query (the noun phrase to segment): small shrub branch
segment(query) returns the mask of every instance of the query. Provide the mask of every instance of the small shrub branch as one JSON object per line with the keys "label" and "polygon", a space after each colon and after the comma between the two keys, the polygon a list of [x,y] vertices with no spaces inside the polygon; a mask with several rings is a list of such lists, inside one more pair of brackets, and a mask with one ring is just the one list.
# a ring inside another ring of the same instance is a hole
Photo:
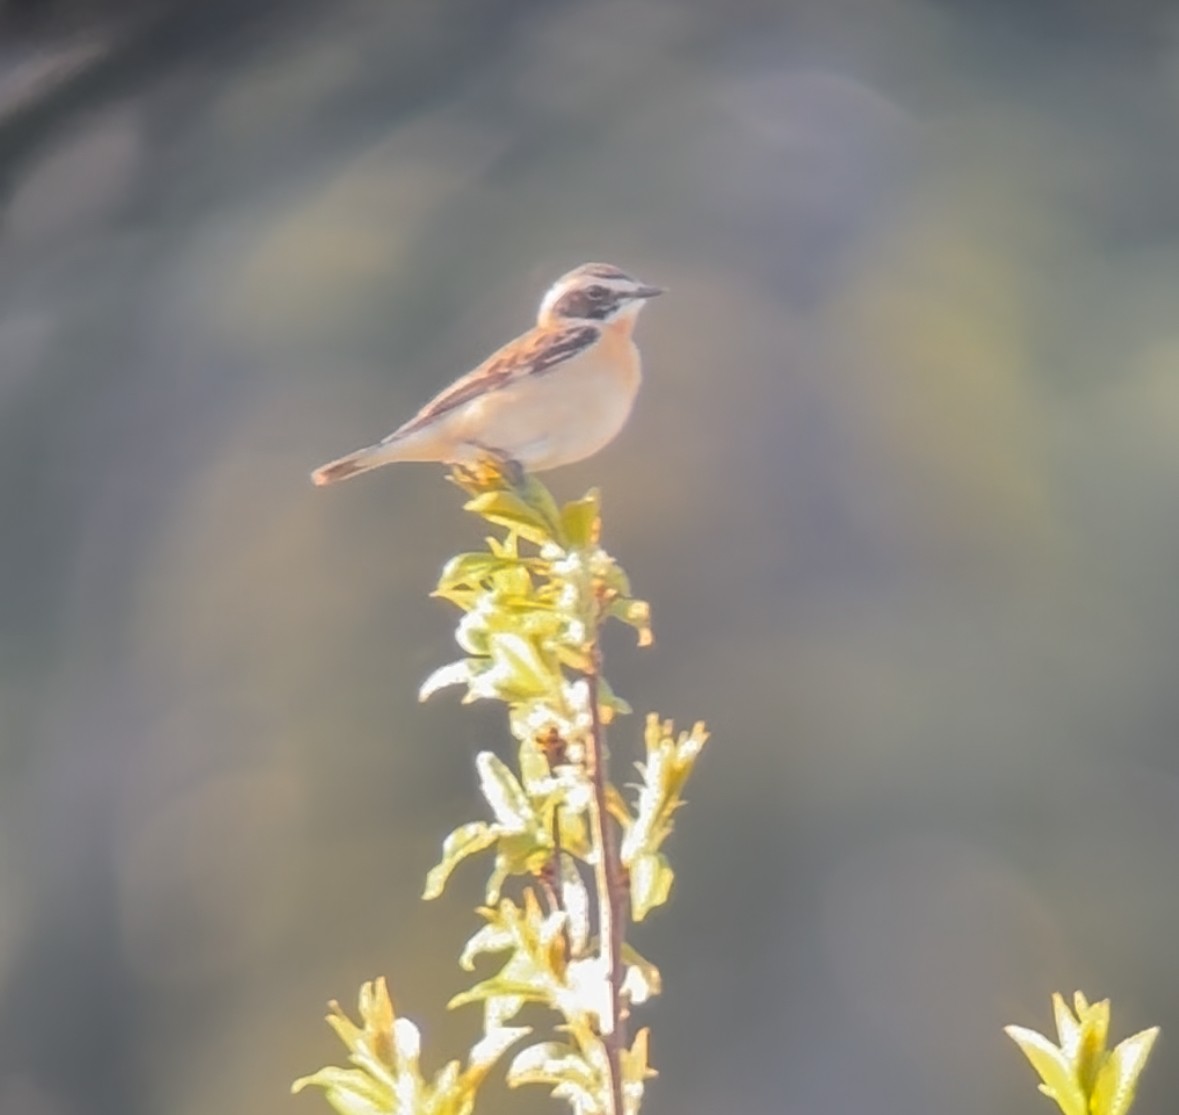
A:
{"label": "small shrub branch", "polygon": [[[325,1068],[295,1084],[318,1086],[341,1115],[471,1115],[482,1079],[498,1060],[520,1044],[507,1068],[508,1085],[544,1084],[577,1115],[638,1115],[649,1077],[647,1029],[629,1035],[630,1011],[661,991],[659,970],[632,947],[628,930],[669,899],[674,874],[663,850],[688,777],[708,736],[701,723],[680,734],[654,713],[646,718],[637,792],[628,799],[610,780],[607,726],[631,710],[603,675],[600,636],[606,622],[618,620],[634,629],[641,647],[651,644],[650,609],[632,595],[626,573],[601,546],[600,505],[596,491],[560,507],[538,480],[488,469],[453,477],[469,498],[464,506],[494,529],[483,550],[460,554],[445,563],[434,594],[462,612],[455,636],[465,656],[435,671],[420,688],[421,699],[453,687],[468,701],[491,698],[505,705],[516,748],[514,764],[489,749],[474,757],[488,818],[461,823],[443,842],[441,860],[427,875],[424,898],[437,898],[458,866],[480,857],[490,865],[477,927],[458,960],[469,973],[495,959],[496,968],[450,1001],[451,1008],[475,1003],[483,1010],[483,1034],[464,1062],[451,1061],[431,1077],[420,1068],[420,1034],[409,1020],[397,1017],[383,980],[364,985],[358,1026],[335,1006],[328,1020],[349,1048],[352,1068]],[[549,1035],[513,1022],[529,1003],[547,1007],[555,1018]]]}

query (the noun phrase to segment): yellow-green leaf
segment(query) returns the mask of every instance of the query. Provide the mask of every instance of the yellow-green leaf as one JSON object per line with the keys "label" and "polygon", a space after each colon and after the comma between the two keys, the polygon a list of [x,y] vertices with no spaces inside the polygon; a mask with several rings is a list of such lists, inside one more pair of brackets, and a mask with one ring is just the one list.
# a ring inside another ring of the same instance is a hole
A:
{"label": "yellow-green leaf", "polygon": [[625,986],[631,1002],[636,1004],[644,1002],[662,992],[662,977],[658,968],[634,949],[630,944],[624,943],[622,953],[624,962],[627,967]]}
{"label": "yellow-green leaf", "polygon": [[532,474],[525,473],[522,480],[515,489],[524,501],[554,532],[559,527],[560,515],[557,505],[547,487]]}
{"label": "yellow-green leaf", "polygon": [[551,539],[551,525],[544,520],[543,516],[512,492],[501,490],[482,493],[467,502],[465,509],[495,524],[506,528],[536,545],[542,545]]}
{"label": "yellow-green leaf", "polygon": [[1159,1027],[1153,1027],[1129,1038],[1118,1044],[1098,1073],[1091,1097],[1091,1115],[1126,1115],[1132,1105],[1138,1080],[1159,1032]]}
{"label": "yellow-green leaf", "polygon": [[[469,938],[459,958],[459,966],[466,971],[473,971],[477,958],[485,954],[504,952],[512,947],[515,937],[511,927],[497,920],[493,920],[481,928]],[[495,911],[485,911],[485,916],[493,916]]]}
{"label": "yellow-green leaf", "polygon": [[442,894],[447,880],[462,860],[493,845],[497,837],[496,831],[484,822],[472,822],[455,829],[444,841],[442,859],[427,875],[423,898],[430,901]]}
{"label": "yellow-green leaf", "polygon": [[1041,1090],[1057,1103],[1064,1115],[1089,1115],[1086,1099],[1071,1062],[1060,1049],[1037,1032],[1017,1026],[1007,1026],[1004,1031],[1018,1045],[1041,1078]]}
{"label": "yellow-green leaf", "polygon": [[661,853],[640,853],[630,863],[630,887],[632,916],[635,922],[641,922],[651,910],[665,903],[669,896],[674,877],[674,871]]}
{"label": "yellow-green leaf", "polygon": [[447,1009],[454,1009],[461,1006],[484,1001],[494,998],[517,998],[523,1002],[547,1002],[549,997],[546,990],[539,982],[522,979],[513,979],[500,974],[478,983],[469,989],[452,997],[447,1004]]}
{"label": "yellow-green leaf", "polygon": [[447,600],[464,611],[469,611],[476,606],[478,602],[485,594],[484,590],[461,587],[455,587],[444,589],[437,589],[430,595],[435,598]]}
{"label": "yellow-green leaf", "polygon": [[617,695],[605,677],[599,677],[599,710],[604,722],[608,724],[612,721],[615,715],[630,715],[633,711],[631,705],[623,698]]}
{"label": "yellow-green leaf", "polygon": [[596,543],[599,526],[600,499],[598,489],[593,489],[582,498],[565,504],[560,513],[561,532],[566,545],[571,548],[583,548]]}
{"label": "yellow-green leaf", "polygon": [[641,648],[654,644],[654,637],[651,625],[651,612],[649,604],[644,601],[621,597],[612,602],[609,608],[609,614],[634,628],[638,634],[638,643]]}
{"label": "yellow-green leaf", "polygon": [[1083,1091],[1090,1096],[1098,1073],[1107,1056],[1106,1049],[1110,1017],[1110,1001],[1106,999],[1088,1006],[1079,1015],[1079,1039],[1075,1052],[1071,1052],[1062,1045],[1065,1055],[1072,1060]]}
{"label": "yellow-green leaf", "polygon": [[568,916],[567,929],[571,953],[575,956],[582,954],[588,945],[591,929],[589,895],[581,875],[571,857],[566,854],[561,857],[559,883],[562,907]]}
{"label": "yellow-green leaf", "polygon": [[507,564],[505,560],[493,554],[484,552],[470,552],[457,555],[448,561],[439,577],[437,589],[443,591],[463,586],[478,586],[495,571]]}
{"label": "yellow-green leaf", "polygon": [[425,701],[436,692],[444,688],[457,685],[468,685],[473,675],[471,659],[463,659],[438,668],[432,672],[422,684],[419,690],[419,701]]}
{"label": "yellow-green leaf", "polygon": [[480,1079],[510,1047],[531,1031],[531,1027],[523,1026],[512,1027],[502,1026],[487,1027],[485,1035],[471,1050],[470,1065],[467,1071],[469,1076],[477,1075]]}
{"label": "yellow-green leaf", "polygon": [[373,1077],[358,1069],[345,1069],[328,1067],[294,1081],[291,1093],[297,1093],[308,1087],[317,1087],[323,1089],[325,1101],[340,1115],[394,1115],[398,1110],[398,1104],[391,1088],[376,1082]]}
{"label": "yellow-green leaf", "polygon": [[464,615],[457,625],[455,635],[456,641],[464,651],[473,656],[487,656],[489,647],[488,610],[481,606],[477,606]]}
{"label": "yellow-green leaf", "polygon": [[508,1085],[513,1088],[526,1084],[546,1084],[553,1086],[553,1095],[570,1101],[575,1112],[606,1112],[610,1106],[606,1082],[578,1049],[563,1043],[551,1041],[536,1044],[518,1053],[509,1067],[506,1076]]}
{"label": "yellow-green leaf", "polygon": [[649,1029],[645,1027],[638,1031],[629,1050],[623,1050],[621,1057],[621,1066],[624,1085],[624,1103],[626,1115],[635,1115],[640,1107],[645,1081],[658,1075],[649,1065]]}
{"label": "yellow-green leaf", "polygon": [[522,635],[511,632],[498,632],[489,636],[488,643],[489,654],[495,666],[497,686],[512,693],[515,699],[530,696],[542,696],[559,688],[560,680],[547,665],[532,641]]}
{"label": "yellow-green leaf", "polygon": [[1053,1009],[1059,1040],[1059,1046],[1067,1058],[1071,1061],[1075,1060],[1076,1053],[1080,1046],[1081,1038],[1081,1024],[1072,1012],[1060,992],[1055,992],[1052,997]]}
{"label": "yellow-green leaf", "polygon": [[499,829],[511,832],[524,832],[535,826],[534,814],[527,795],[508,766],[492,752],[484,751],[477,754],[476,763],[482,793],[494,813]]}

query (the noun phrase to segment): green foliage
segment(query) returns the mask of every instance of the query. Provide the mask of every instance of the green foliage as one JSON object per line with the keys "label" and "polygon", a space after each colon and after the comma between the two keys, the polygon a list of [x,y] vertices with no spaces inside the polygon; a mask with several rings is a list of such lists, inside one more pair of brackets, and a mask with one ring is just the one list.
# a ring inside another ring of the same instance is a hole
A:
{"label": "green foliage", "polygon": [[421,700],[448,686],[461,688],[464,702],[489,698],[506,704],[516,747],[514,766],[489,750],[474,759],[489,818],[465,821],[444,840],[441,859],[426,877],[424,898],[438,897],[459,865],[486,855],[490,860],[480,927],[466,943],[458,963],[469,972],[493,959],[499,968],[452,999],[449,1006],[480,1005],[484,1032],[465,1071],[454,1061],[427,1084],[418,1071],[418,1031],[394,1015],[382,982],[365,986],[361,996],[362,1030],[333,1006],[329,1020],[350,1050],[353,1069],[325,1068],[295,1086],[317,1085],[340,1115],[411,1115],[470,1111],[478,1085],[493,1062],[531,1029],[509,1025],[525,1004],[541,1005],[554,1013],[554,1034],[518,1051],[506,1072],[509,1085],[543,1084],[578,1115],[636,1115],[649,1077],[647,1030],[625,1039],[628,1012],[660,991],[660,973],[624,939],[627,920],[640,921],[669,898],[674,875],[663,851],[685,784],[708,737],[702,724],[677,735],[671,722],[648,716],[638,784],[630,798],[608,780],[603,727],[631,710],[601,674],[600,629],[611,618],[632,626],[642,647],[652,643],[649,605],[633,596],[625,572],[601,546],[600,500],[596,491],[560,507],[532,476],[513,480],[486,470],[453,477],[468,493],[466,508],[499,530],[482,550],[458,555],[445,564],[434,594],[461,609],[456,639],[465,656],[433,672],[420,689]]}
{"label": "green foliage", "polygon": [[322,1088],[328,1101],[341,1115],[381,1115],[392,1112],[414,1112],[420,1115],[468,1115],[473,1109],[478,1086],[504,1051],[529,1031],[522,1027],[490,1030],[472,1050],[469,1064],[464,1070],[456,1060],[449,1063],[428,1082],[422,1075],[419,1062],[421,1033],[406,1019],[396,1018],[384,979],[363,984],[358,1000],[362,1026],[353,1023],[333,1001],[326,1019],[346,1046],[354,1069],[329,1067],[296,1081],[291,1089],[296,1093],[309,1085]]}
{"label": "green foliage", "polygon": [[1074,995],[1075,1016],[1059,993],[1053,995],[1053,1003],[1059,1046],[1039,1033],[1017,1026],[1008,1026],[1004,1030],[1019,1046],[1041,1078],[1040,1090],[1057,1104],[1063,1115],[1126,1115],[1132,1104],[1138,1079],[1159,1033],[1158,1026],[1142,1031],[1122,1041],[1111,1052],[1107,1047],[1110,1013],[1109,999],[1090,1004],[1081,992]]}
{"label": "green foliage", "polygon": [[[490,856],[481,923],[461,952],[459,966],[470,973],[490,959],[499,967],[454,997],[448,1006],[479,1005],[484,1034],[471,1050],[466,1068],[452,1060],[428,1081],[420,1069],[420,1034],[410,1021],[396,1018],[383,979],[362,986],[359,1027],[333,1002],[327,1019],[349,1051],[351,1068],[328,1067],[295,1082],[294,1090],[317,1086],[339,1115],[469,1115],[488,1070],[534,1028],[510,1024],[527,1004],[550,1009],[554,1033],[518,1050],[506,1071],[508,1085],[541,1084],[579,1115],[637,1115],[650,1076],[647,1029],[626,1040],[625,1027],[630,1011],[661,991],[660,972],[624,939],[627,921],[639,922],[668,900],[675,875],[663,851],[686,785],[708,736],[702,723],[683,733],[653,713],[647,717],[637,785],[629,798],[608,780],[603,726],[630,710],[601,674],[600,629],[611,618],[633,626],[643,647],[652,643],[649,606],[632,595],[626,574],[601,546],[600,500],[596,491],[559,508],[545,488],[529,476],[512,481],[487,471],[453,478],[470,496],[465,508],[500,530],[481,551],[459,554],[444,565],[435,594],[463,612],[455,636],[465,656],[435,671],[420,688],[421,700],[446,687],[460,687],[464,702],[488,698],[505,703],[516,746],[515,767],[489,750],[474,759],[489,818],[466,821],[451,832],[425,882],[424,899],[439,897],[454,872],[467,861]],[[1108,1050],[1109,1001],[1090,1004],[1078,991],[1073,1014],[1058,993],[1053,1000],[1059,1044],[1020,1026],[1006,1028],[1041,1077],[1040,1089],[1067,1115],[1127,1115],[1158,1028],[1144,1030]]]}
{"label": "green foliage", "polygon": [[681,792],[707,739],[704,723],[697,723],[690,732],[674,736],[673,724],[652,715],[647,720],[645,738],[647,762],[637,764],[642,779],[635,814],[631,814],[621,802],[618,807],[624,831],[621,852],[622,863],[629,869],[632,918],[641,922],[650,910],[666,902],[675,874],[659,849],[672,830],[672,815],[683,803]]}

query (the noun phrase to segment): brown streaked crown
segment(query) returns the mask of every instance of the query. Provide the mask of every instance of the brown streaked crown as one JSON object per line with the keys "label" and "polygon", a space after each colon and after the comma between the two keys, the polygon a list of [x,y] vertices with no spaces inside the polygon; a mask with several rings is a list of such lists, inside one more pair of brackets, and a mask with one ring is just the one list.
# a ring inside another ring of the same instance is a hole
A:
{"label": "brown streaked crown", "polygon": [[581,276],[611,280],[619,280],[629,283],[636,283],[635,279],[617,267],[604,263],[598,263],[591,262],[582,265],[567,274],[564,278],[571,279],[577,276]]}

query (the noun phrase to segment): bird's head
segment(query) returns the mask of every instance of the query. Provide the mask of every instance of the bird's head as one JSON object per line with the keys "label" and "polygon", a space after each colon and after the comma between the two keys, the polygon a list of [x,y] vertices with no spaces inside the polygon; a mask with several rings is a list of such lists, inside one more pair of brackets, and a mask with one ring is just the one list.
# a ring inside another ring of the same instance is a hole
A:
{"label": "bird's head", "polygon": [[542,324],[562,324],[571,322],[604,323],[619,320],[633,321],[647,300],[664,292],[661,288],[645,284],[612,265],[600,263],[586,263],[565,274],[551,286],[541,303],[537,320]]}

